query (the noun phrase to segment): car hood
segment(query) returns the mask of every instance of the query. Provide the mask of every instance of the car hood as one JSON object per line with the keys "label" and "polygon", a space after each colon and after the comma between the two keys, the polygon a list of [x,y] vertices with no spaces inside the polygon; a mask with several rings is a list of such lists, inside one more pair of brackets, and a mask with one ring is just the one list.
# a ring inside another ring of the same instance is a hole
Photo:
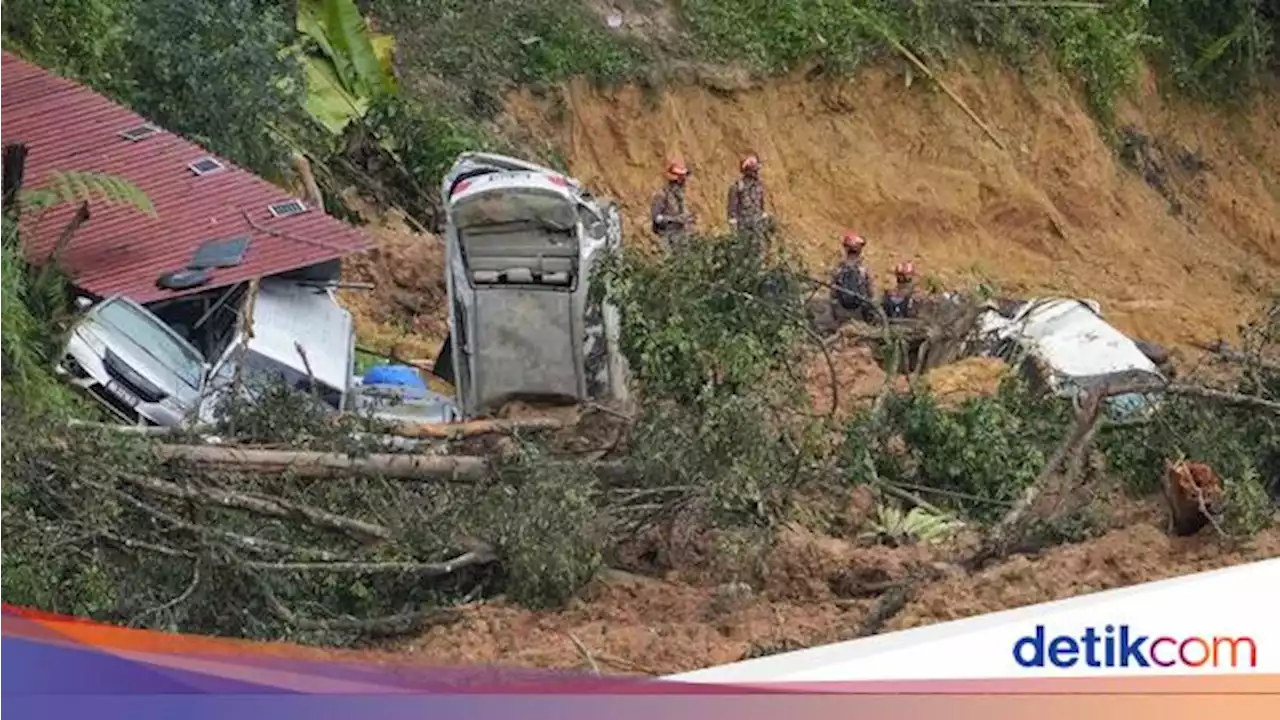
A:
{"label": "car hood", "polygon": [[110,326],[90,316],[80,323],[74,332],[97,353],[105,357],[103,350],[111,352],[130,368],[185,407],[196,407],[200,397],[200,388],[193,388],[173,369],[147,352],[136,343]]}

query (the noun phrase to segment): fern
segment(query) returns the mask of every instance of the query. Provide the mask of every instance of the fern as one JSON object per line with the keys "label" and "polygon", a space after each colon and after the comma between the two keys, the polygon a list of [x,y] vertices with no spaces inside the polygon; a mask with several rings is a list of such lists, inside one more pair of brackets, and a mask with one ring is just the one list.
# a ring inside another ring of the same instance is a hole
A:
{"label": "fern", "polygon": [[51,174],[51,180],[46,186],[23,191],[21,197],[24,205],[38,211],[44,210],[65,203],[90,202],[99,200],[110,205],[127,205],[152,218],[156,217],[154,206],[145,192],[132,183],[118,176],[90,171],[74,171],[60,172],[56,171]]}

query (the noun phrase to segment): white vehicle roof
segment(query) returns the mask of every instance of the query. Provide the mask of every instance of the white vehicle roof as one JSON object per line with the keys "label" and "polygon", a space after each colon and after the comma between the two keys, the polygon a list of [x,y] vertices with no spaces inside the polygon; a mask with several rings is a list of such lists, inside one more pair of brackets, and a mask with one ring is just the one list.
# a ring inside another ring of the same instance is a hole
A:
{"label": "white vehicle roof", "polygon": [[1138,370],[1159,374],[1158,368],[1131,339],[1101,318],[1096,303],[1079,299],[1055,298],[1030,301],[1000,332],[1003,337],[1020,336],[1045,361],[1057,372],[1070,377],[1086,377]]}
{"label": "white vehicle roof", "polygon": [[306,374],[305,366],[295,347],[295,341],[302,346],[316,380],[338,390],[345,390],[349,384],[353,351],[352,320],[349,313],[337,303],[329,290],[302,285],[290,281],[265,279],[260,282],[258,295],[253,305],[253,335],[248,344],[249,349]]}

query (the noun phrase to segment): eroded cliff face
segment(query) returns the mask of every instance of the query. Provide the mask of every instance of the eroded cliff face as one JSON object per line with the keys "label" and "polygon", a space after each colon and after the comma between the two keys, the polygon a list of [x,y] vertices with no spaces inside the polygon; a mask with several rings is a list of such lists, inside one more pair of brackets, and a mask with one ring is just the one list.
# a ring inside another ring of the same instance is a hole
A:
{"label": "eroded cliff face", "polygon": [[1230,112],[1162,99],[1150,77],[1119,115],[1127,150],[1114,151],[1066,80],[1048,69],[1022,75],[993,62],[974,60],[942,76],[997,136],[994,141],[934,84],[918,78],[908,86],[900,72],[874,69],[842,82],[809,82],[800,77],[762,83],[734,91],[698,84],[665,87],[659,94],[635,88],[603,90],[578,82],[557,95],[520,94],[510,98],[506,122],[536,144],[561,147],[571,173],[623,203],[630,243],[651,243],[646,217],[648,200],[660,185],[664,159],[677,153],[696,169],[688,192],[702,227],[724,228],[725,196],[742,152],[760,152],[773,207],[790,245],[816,273],[824,270],[839,257],[838,236],[844,228],[855,228],[870,239],[869,261],[883,283],[894,263],[912,258],[925,276],[950,289],[985,281],[1014,294],[1069,293],[1097,298],[1112,321],[1134,335],[1173,346],[1233,335],[1243,313],[1276,287],[1280,274],[1280,93],[1265,94],[1250,108]]}

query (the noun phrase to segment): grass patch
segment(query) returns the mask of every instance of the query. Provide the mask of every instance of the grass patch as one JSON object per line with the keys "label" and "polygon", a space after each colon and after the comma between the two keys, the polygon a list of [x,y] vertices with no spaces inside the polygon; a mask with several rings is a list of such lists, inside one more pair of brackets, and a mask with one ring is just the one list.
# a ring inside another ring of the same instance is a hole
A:
{"label": "grass patch", "polygon": [[610,33],[600,18],[582,2],[547,0],[494,0],[478,3],[450,0],[376,0],[371,4],[375,16],[395,31],[404,51],[402,71],[411,75],[430,75],[453,89],[483,115],[500,110],[497,93],[513,84],[543,85],[580,75],[613,82],[628,78],[646,61],[646,53],[639,43]]}

